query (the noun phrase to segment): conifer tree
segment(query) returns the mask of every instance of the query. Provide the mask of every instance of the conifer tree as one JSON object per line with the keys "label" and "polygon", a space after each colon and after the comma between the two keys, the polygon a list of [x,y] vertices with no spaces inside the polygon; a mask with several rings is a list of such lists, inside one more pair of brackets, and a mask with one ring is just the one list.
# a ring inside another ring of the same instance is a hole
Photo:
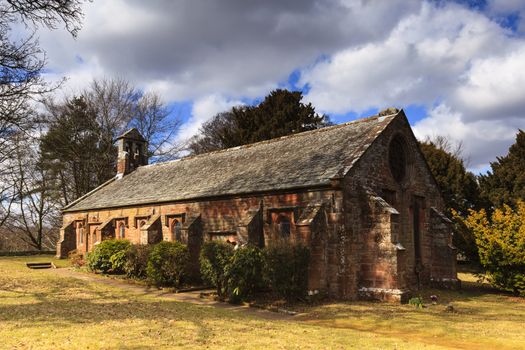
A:
{"label": "conifer tree", "polygon": [[515,207],[519,200],[525,200],[525,131],[519,130],[517,134],[515,143],[510,147],[507,155],[502,157],[498,157],[496,161],[491,163],[491,170],[485,175],[480,176],[480,185],[483,197],[487,199],[490,203],[492,208],[497,208],[501,207],[505,204]]}
{"label": "conifer tree", "polygon": [[330,125],[328,116],[318,114],[310,103],[306,104],[301,102],[303,97],[301,91],[291,91],[279,89],[272,91],[258,106],[244,106],[234,107],[228,111],[220,113],[202,126],[199,134],[190,141],[189,148],[192,153],[197,154],[238,146],[319,128]]}

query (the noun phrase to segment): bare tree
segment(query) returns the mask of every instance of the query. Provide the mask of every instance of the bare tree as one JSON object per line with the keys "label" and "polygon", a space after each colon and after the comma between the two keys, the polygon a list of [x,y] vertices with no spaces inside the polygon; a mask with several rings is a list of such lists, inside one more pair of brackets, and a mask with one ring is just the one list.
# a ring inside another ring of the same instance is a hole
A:
{"label": "bare tree", "polygon": [[158,94],[154,92],[148,92],[141,96],[135,105],[131,121],[129,126],[134,127],[141,133],[148,143],[149,156],[154,157],[159,161],[167,160],[177,157],[182,148],[182,146],[174,141],[174,137],[179,129],[180,125],[180,120],[172,115],[173,110],[167,107]]}
{"label": "bare tree", "polygon": [[[0,0],[0,140],[5,140],[6,135],[24,127],[28,122],[26,112],[29,100],[34,99],[41,95],[54,89],[58,85],[50,86],[42,79],[41,74],[46,62],[45,55],[40,48],[35,33],[36,29],[40,24],[54,30],[61,22],[74,37],[79,32],[82,15],[81,8],[82,0]],[[31,33],[25,38],[15,41],[10,38],[11,27],[18,22],[24,23]]]}
{"label": "bare tree", "polygon": [[[34,114],[31,104],[45,94],[59,87],[60,83],[52,85],[45,82],[41,75],[46,63],[45,53],[40,48],[36,32],[39,25],[55,30],[61,23],[74,37],[78,32],[82,18],[81,5],[84,0],[0,0],[0,228],[6,222],[7,218],[12,212],[13,196],[15,192],[12,183],[6,179],[12,172],[12,156],[17,150],[16,135],[24,134],[28,138],[34,123]],[[28,31],[28,36],[14,41],[11,31],[13,26],[23,23]]]}
{"label": "bare tree", "polygon": [[12,174],[12,181],[14,185],[16,206],[6,222],[6,228],[29,246],[39,250],[52,248],[56,239],[58,230],[56,217],[59,213],[58,209],[51,197],[51,187],[48,183],[50,179],[49,175],[41,165],[37,142],[33,139],[29,139],[17,138],[18,147],[17,147],[14,159],[15,165],[15,170]]}
{"label": "bare tree", "polygon": [[125,80],[119,79],[96,79],[80,96],[70,97],[58,102],[46,101],[47,111],[42,118],[47,128],[40,140],[43,164],[50,173],[55,175],[49,184],[53,188],[52,196],[60,206],[66,205],[114,176],[116,171],[117,149],[114,142],[117,136],[130,127],[136,127],[149,143],[149,154],[159,160],[173,158],[181,148],[173,140],[180,124],[176,116],[172,115],[170,110],[156,93],[142,93]]}

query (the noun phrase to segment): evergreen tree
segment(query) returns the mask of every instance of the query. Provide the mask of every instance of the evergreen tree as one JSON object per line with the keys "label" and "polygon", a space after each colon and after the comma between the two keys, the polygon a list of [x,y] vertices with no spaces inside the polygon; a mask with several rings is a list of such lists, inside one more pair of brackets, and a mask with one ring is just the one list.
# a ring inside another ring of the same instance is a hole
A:
{"label": "evergreen tree", "polygon": [[460,151],[452,151],[447,141],[443,137],[439,137],[434,141],[428,140],[419,144],[432,173],[437,182],[443,196],[447,210],[453,209],[461,215],[466,217],[469,209],[477,209],[480,203],[479,194],[479,187],[474,174],[466,170],[464,162],[459,155]]}
{"label": "evergreen tree", "polygon": [[197,154],[256,142],[319,128],[330,125],[329,116],[317,114],[314,107],[310,104],[301,103],[303,97],[301,91],[273,90],[258,106],[246,106],[234,107],[229,111],[220,113],[201,127],[200,134],[191,140],[189,148],[192,153]]}
{"label": "evergreen tree", "polygon": [[[41,137],[42,164],[54,173],[56,181],[54,187],[62,205],[64,205],[88,192],[101,183],[109,179],[113,174],[114,164],[106,164],[100,156],[101,148],[107,148],[104,144],[100,126],[97,122],[95,113],[88,107],[83,97],[75,97],[65,103],[54,121],[50,121],[48,132]],[[113,158],[116,162],[116,149],[113,145]]]}
{"label": "evergreen tree", "polygon": [[492,208],[499,208],[506,204],[515,207],[519,200],[525,200],[525,131],[519,130],[516,136],[516,142],[510,147],[507,155],[503,157],[498,157],[496,161],[491,163],[491,170],[485,175],[480,176],[480,184],[482,196],[490,202]]}

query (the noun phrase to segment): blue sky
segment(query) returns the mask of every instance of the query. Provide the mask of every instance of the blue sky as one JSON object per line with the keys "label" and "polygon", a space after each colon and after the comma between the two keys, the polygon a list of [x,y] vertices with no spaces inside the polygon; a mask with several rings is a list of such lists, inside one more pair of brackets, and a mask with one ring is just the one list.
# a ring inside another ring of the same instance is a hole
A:
{"label": "blue sky", "polygon": [[445,136],[463,145],[463,154],[471,170],[478,172],[487,171],[489,162],[497,156],[505,154],[519,128],[525,129],[525,4],[523,0],[444,1],[396,0],[371,1],[351,0],[303,0],[253,1],[231,0],[198,2],[189,0],[140,2],[133,0],[94,1],[85,5],[84,27],[75,41],[64,31],[39,31],[41,44],[47,53],[49,72],[46,79],[70,78],[62,93],[75,93],[87,85],[94,77],[123,77],[144,91],[157,91],[174,110],[173,116],[184,121],[176,140],[181,142],[198,132],[200,125],[217,113],[238,104],[250,104],[259,101],[274,88],[286,88],[303,91],[305,102],[311,102],[319,112],[328,114],[338,123],[369,115],[390,106],[404,108],[418,138]]}

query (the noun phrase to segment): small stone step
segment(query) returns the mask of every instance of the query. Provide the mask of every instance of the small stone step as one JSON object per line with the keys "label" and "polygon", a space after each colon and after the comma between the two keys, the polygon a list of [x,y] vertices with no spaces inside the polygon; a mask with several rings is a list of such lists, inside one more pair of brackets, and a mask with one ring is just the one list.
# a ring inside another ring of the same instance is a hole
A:
{"label": "small stone step", "polygon": [[54,264],[51,262],[40,262],[36,263],[26,263],[26,266],[31,269],[41,269],[56,268]]}

